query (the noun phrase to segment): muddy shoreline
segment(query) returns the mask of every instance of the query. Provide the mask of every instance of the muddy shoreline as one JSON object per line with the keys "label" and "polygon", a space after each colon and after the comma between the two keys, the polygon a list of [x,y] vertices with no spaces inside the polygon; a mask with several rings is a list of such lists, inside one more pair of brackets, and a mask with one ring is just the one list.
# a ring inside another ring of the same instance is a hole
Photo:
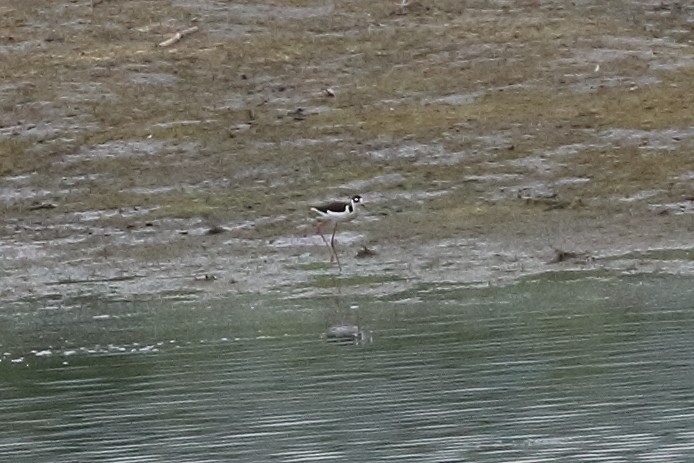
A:
{"label": "muddy shoreline", "polygon": [[[437,1],[379,5],[358,1],[340,5],[318,1],[262,2],[110,2],[57,5],[49,1],[0,8],[0,43],[3,111],[0,115],[0,206],[2,210],[0,292],[5,303],[41,299],[49,305],[82,296],[202,299],[236,293],[275,293],[293,297],[329,293],[337,284],[347,293],[390,295],[427,283],[506,284],[528,275],[552,271],[693,273],[692,236],[694,228],[694,48],[694,9],[675,2]],[[319,237],[312,233],[309,204],[360,193],[370,209],[338,234],[344,268],[339,278]],[[154,46],[193,24],[200,29],[169,47]],[[375,256],[357,258],[362,245],[374,250]]]}

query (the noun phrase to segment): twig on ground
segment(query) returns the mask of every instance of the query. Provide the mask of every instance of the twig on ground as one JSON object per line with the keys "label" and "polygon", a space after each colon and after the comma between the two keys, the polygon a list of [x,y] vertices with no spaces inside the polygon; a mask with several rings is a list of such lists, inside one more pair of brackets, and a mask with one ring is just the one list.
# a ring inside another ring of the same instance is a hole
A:
{"label": "twig on ground", "polygon": [[159,47],[166,47],[178,42],[184,37],[195,32],[199,30],[199,26],[193,26],[182,31],[178,32],[172,37],[158,44]]}

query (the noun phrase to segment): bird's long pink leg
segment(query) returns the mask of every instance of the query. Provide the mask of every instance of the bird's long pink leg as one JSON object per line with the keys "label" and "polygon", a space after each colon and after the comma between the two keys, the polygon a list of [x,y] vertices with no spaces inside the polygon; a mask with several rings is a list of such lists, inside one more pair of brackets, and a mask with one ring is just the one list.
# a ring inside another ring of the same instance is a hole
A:
{"label": "bird's long pink leg", "polygon": [[[335,224],[331,239],[331,246],[333,254],[338,265],[339,270],[341,271],[342,269],[337,252],[335,246],[335,235],[338,223],[339,222],[335,222]],[[331,261],[332,263],[332,258]]]}
{"label": "bird's long pink leg", "polygon": [[321,222],[320,222],[316,229],[316,232],[319,233],[322,239],[325,244],[330,250],[331,254],[330,258],[330,262],[331,264],[334,260],[334,256],[335,256],[333,247],[327,240],[323,234],[321,230],[324,225],[328,223],[328,221],[323,221]]}

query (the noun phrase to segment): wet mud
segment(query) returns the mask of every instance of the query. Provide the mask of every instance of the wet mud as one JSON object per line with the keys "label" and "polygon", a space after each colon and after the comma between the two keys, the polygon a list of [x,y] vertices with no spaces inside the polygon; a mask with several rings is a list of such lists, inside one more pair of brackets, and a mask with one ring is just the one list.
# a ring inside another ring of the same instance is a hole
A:
{"label": "wet mud", "polygon": [[[694,8],[682,2],[602,1],[493,1],[332,2],[301,0],[285,2],[103,1],[66,3],[36,1],[0,7],[0,207],[2,211],[0,293],[4,301],[59,300],[95,294],[117,298],[144,296],[195,300],[232,293],[278,293],[290,297],[330,293],[338,282],[344,294],[388,295],[428,282],[480,285],[508,284],[525,275],[562,270],[691,274],[694,222],[694,49]],[[317,234],[308,209],[311,204],[361,193],[368,209],[355,221],[340,227],[337,237],[343,272],[328,263],[329,252]],[[165,48],[156,45],[193,25],[200,29]]]}

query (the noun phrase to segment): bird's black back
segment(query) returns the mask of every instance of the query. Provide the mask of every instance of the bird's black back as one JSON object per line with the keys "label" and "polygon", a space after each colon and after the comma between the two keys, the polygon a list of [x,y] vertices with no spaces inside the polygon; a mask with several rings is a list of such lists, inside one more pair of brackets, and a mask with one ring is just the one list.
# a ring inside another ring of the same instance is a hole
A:
{"label": "bird's black back", "polygon": [[326,213],[329,211],[334,212],[344,212],[347,207],[351,212],[351,203],[337,201],[331,203],[313,207],[321,212]]}

